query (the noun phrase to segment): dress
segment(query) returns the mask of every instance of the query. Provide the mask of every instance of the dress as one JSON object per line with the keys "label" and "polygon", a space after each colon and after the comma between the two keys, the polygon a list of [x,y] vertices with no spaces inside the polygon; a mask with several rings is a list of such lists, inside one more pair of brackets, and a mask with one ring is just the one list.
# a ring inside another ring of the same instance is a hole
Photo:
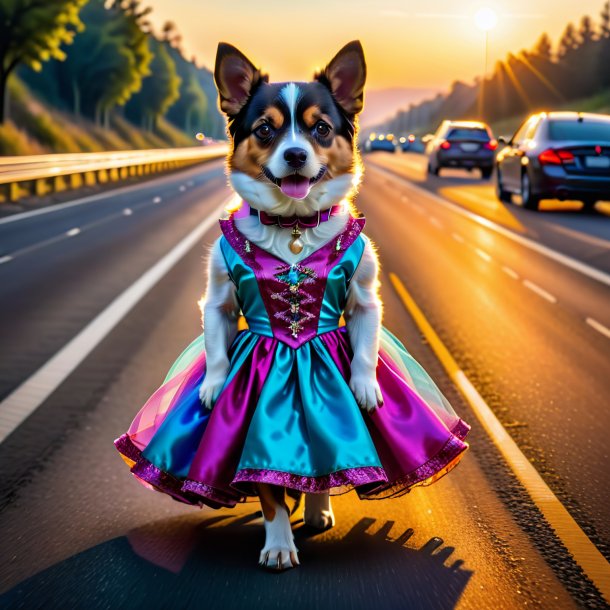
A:
{"label": "dress", "polygon": [[379,499],[400,496],[415,486],[433,483],[457,464],[469,446],[464,440],[471,426],[459,418],[432,379],[389,330],[381,328],[377,376],[385,405],[370,414],[359,407],[348,385],[352,352],[342,314],[350,281],[360,261],[368,237],[361,233],[366,219],[350,216],[344,231],[296,265],[290,265],[247,240],[237,229],[233,215],[221,220],[220,247],[248,327],[239,330],[229,349],[230,371],[211,411],[202,406],[197,392],[206,372],[203,332],[178,357],[159,388],[142,407],[126,433],[113,442],[139,482],[189,505],[231,507],[255,495],[255,482],[272,483],[307,492],[329,491],[334,494],[355,489],[360,499]]}

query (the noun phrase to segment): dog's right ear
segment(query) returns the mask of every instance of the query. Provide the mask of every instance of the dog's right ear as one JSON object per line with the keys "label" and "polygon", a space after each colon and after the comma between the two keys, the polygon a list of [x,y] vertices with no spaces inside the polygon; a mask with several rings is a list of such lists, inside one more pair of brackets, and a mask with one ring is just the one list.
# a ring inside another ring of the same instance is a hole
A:
{"label": "dog's right ear", "polygon": [[230,117],[237,115],[246,103],[254,88],[262,81],[268,82],[268,76],[255,67],[251,61],[235,47],[227,43],[220,42],[218,46],[214,73],[214,77],[220,98],[220,109]]}

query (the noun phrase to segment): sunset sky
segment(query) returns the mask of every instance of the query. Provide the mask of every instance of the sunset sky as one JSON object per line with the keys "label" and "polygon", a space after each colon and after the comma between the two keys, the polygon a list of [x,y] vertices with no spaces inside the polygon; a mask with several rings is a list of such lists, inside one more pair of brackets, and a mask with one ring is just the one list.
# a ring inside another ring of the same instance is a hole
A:
{"label": "sunset sky", "polygon": [[605,0],[490,0],[486,2],[447,0],[383,0],[375,3],[368,1],[307,0],[303,2],[280,0],[253,1],[235,0],[225,3],[196,0],[148,0],[154,9],[153,22],[157,26],[167,20],[174,20],[182,34],[187,55],[195,55],[200,64],[212,67],[218,41],[227,41],[237,46],[256,63],[269,72],[272,80],[308,80],[315,67],[326,63],[345,42],[358,37],[363,42],[369,67],[369,88],[414,87],[446,89],[454,79],[470,80],[484,69],[484,33],[474,25],[473,15],[482,7],[490,7],[498,13],[499,23],[490,33],[489,56],[491,67],[496,59],[505,57],[506,53],[533,46],[541,33],[547,31],[555,43],[569,20],[579,23],[581,16],[588,13],[597,21]]}

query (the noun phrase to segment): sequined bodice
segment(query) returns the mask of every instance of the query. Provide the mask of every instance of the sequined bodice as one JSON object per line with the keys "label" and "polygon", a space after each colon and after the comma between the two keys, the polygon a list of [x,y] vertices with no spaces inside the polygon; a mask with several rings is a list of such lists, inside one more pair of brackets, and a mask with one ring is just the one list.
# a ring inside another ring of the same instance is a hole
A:
{"label": "sequined bodice", "polygon": [[232,217],[220,221],[222,231],[221,248],[232,280],[236,286],[239,305],[251,331],[276,338],[292,347],[296,348],[317,335],[337,328],[345,305],[348,285],[362,255],[365,239],[361,232],[366,219],[350,217],[344,230],[325,245],[297,263],[291,264],[281,260],[248,240],[238,230]]}

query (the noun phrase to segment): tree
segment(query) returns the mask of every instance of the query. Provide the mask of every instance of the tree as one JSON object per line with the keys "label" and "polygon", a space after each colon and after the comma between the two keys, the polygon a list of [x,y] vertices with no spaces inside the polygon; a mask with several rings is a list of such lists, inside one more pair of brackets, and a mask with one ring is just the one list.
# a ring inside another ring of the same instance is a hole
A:
{"label": "tree", "polygon": [[552,61],[552,44],[550,39],[547,33],[543,33],[540,37],[534,48],[534,53],[538,56],[548,61]]}
{"label": "tree", "polygon": [[55,65],[56,77],[61,84],[60,92],[75,114],[83,114],[107,126],[109,110],[118,105],[123,105],[142,87],[142,79],[150,73],[149,66],[153,57],[148,44],[148,24],[145,18],[149,12],[148,8],[141,10],[137,1],[107,3],[103,0],[90,0],[80,14],[86,30],[75,37],[72,48],[65,62]]}
{"label": "tree", "polygon": [[177,73],[175,64],[167,48],[167,44],[151,36],[150,42],[154,56],[150,66],[151,76],[143,80],[141,90],[130,101],[126,109],[127,115],[139,121],[149,130],[153,130],[156,126],[157,121],[179,97],[181,80]]}
{"label": "tree", "polygon": [[580,45],[584,45],[593,42],[595,39],[595,33],[594,31],[591,17],[586,15],[582,17],[579,32],[579,41]]}
{"label": "tree", "polygon": [[600,16],[600,37],[603,39],[610,38],[610,0],[605,3]]}
{"label": "tree", "polygon": [[181,45],[182,41],[182,36],[178,31],[175,23],[171,21],[166,21],[162,28],[162,33],[161,40],[168,43],[172,48],[179,49]]}
{"label": "tree", "polygon": [[559,43],[558,53],[559,57],[563,57],[573,50],[578,46],[578,41],[576,33],[576,27],[570,22],[566,27]]}
{"label": "tree", "polygon": [[188,134],[192,134],[196,131],[203,131],[207,133],[210,126],[207,120],[208,110],[208,98],[201,85],[198,78],[198,69],[194,62],[186,60],[177,46],[168,49],[176,67],[181,82],[178,100],[169,109],[167,117],[170,121]]}
{"label": "tree", "polygon": [[42,68],[42,63],[52,58],[59,60],[65,59],[66,55],[62,47],[71,43],[76,33],[84,28],[79,16],[80,10],[87,0],[54,0],[50,2],[43,0],[5,0],[0,2],[0,124],[4,123],[7,100],[7,80],[18,65],[22,63],[28,65],[33,69],[38,71]]}

